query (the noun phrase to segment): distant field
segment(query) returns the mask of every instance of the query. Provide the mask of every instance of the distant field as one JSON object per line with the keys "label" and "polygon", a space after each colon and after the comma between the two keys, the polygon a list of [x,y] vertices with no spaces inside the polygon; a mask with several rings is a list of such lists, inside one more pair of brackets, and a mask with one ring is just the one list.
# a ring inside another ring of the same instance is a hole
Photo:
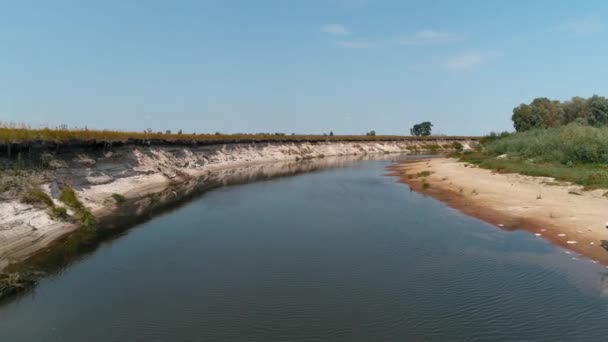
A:
{"label": "distant field", "polygon": [[0,127],[0,143],[12,143],[34,141],[56,141],[60,142],[92,140],[109,142],[126,141],[130,139],[141,140],[192,141],[213,141],[217,142],[254,141],[385,141],[408,140],[456,140],[477,139],[477,137],[455,136],[434,136],[420,137],[389,135],[378,135],[374,136],[358,135],[287,135],[278,133],[272,134],[223,134],[219,133],[213,134],[185,134],[153,132],[135,132],[104,130],[66,129],[38,129],[7,127]]}

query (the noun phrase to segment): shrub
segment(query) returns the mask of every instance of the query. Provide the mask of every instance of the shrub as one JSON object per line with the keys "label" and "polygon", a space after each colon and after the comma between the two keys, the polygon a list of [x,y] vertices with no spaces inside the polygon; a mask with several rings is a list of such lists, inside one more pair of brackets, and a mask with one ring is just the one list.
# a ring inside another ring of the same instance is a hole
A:
{"label": "shrub", "polygon": [[573,165],[580,164],[595,164],[606,163],[606,157],[608,153],[608,128],[604,127],[600,128],[575,124],[548,129],[539,129],[516,133],[501,139],[495,140],[487,145],[488,154],[496,156],[503,154],[524,159],[533,159],[537,162],[556,162]]}

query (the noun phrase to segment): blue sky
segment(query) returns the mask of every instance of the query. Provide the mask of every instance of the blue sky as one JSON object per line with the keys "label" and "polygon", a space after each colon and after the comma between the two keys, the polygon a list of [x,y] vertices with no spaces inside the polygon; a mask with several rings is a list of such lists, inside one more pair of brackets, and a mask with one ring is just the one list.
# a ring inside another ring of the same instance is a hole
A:
{"label": "blue sky", "polygon": [[608,1],[389,1],[375,0],[135,1],[118,0],[90,1],[0,1],[0,121],[26,123],[32,126],[66,124],[70,126],[132,130],[183,130],[187,132],[276,132],[358,134],[374,129],[380,134],[406,134],[414,123],[430,119],[438,132],[446,134],[483,134],[491,131],[512,130],[510,119],[512,108],[539,95],[562,100],[575,96],[608,95],[608,39]]}

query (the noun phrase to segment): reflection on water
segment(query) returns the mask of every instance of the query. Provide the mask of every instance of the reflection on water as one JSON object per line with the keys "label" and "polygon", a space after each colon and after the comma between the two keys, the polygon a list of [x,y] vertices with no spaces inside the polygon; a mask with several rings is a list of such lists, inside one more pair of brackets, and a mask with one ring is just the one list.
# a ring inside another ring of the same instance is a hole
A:
{"label": "reflection on water", "polygon": [[[386,155],[371,154],[354,156],[335,156],[295,161],[251,164],[227,168],[218,168],[210,170],[198,178],[183,182],[174,184],[162,191],[126,202],[121,205],[118,211],[109,216],[103,217],[95,230],[79,230],[54,243],[51,247],[35,255],[22,266],[18,271],[35,279],[46,274],[56,273],[94,251],[103,243],[107,244],[121,237],[129,228],[147,221],[162,214],[170,212],[184,205],[197,198],[207,191],[220,187],[247,183],[297,175],[303,173],[308,173],[324,169],[343,168],[365,160],[389,160],[396,162],[405,159],[427,158],[427,155],[390,154]],[[0,301],[0,305],[13,299],[6,298]]]}
{"label": "reflection on water", "polygon": [[[0,341],[165,341],[232,340],[236,341],[335,340],[603,340],[608,332],[605,268],[580,258],[574,262],[563,250],[522,231],[505,232],[461,214],[432,199],[410,191],[393,177],[384,176],[388,161],[341,159],[295,165],[256,166],[246,172],[228,171],[214,179],[240,183],[246,180],[272,179],[268,181],[216,189],[131,230],[65,269],[61,274],[43,280],[35,291],[0,308]],[[276,175],[294,175],[304,169],[314,172],[279,179]]]}

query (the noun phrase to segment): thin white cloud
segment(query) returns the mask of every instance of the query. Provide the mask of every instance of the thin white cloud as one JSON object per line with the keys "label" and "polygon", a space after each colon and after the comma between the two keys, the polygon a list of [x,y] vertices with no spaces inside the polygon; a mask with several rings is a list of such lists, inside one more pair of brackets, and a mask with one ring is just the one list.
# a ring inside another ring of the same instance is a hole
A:
{"label": "thin white cloud", "polygon": [[605,29],[605,25],[604,21],[600,18],[592,15],[588,15],[588,16],[573,18],[555,28],[558,31],[570,34],[577,35],[581,35],[597,33],[601,32]]}
{"label": "thin white cloud", "polygon": [[402,45],[413,45],[436,44],[441,44],[450,43],[462,40],[462,36],[458,34],[447,32],[441,32],[430,30],[422,30],[409,35],[398,37],[396,40],[397,44]]}
{"label": "thin white cloud", "polygon": [[491,54],[486,53],[474,52],[469,52],[449,58],[443,65],[446,69],[454,71],[458,71],[470,69],[483,63],[487,61]]}
{"label": "thin white cloud", "polygon": [[340,24],[328,24],[323,27],[323,31],[330,34],[337,36],[342,36],[349,35],[351,32],[348,28]]}
{"label": "thin white cloud", "polygon": [[348,41],[338,41],[337,40],[336,45],[343,48],[360,49],[365,49],[373,47],[373,44],[367,41],[361,40],[350,40]]}

